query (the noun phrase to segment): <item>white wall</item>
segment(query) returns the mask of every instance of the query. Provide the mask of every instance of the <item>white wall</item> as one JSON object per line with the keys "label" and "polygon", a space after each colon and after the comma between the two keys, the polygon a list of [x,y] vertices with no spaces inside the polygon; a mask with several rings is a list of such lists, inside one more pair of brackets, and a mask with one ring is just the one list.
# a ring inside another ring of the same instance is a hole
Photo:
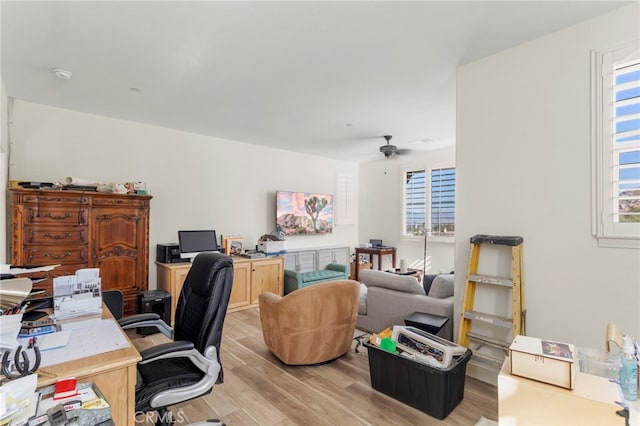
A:
{"label": "white wall", "polygon": [[0,194],[3,194],[0,198],[0,224],[4,224],[0,228],[0,254],[0,263],[8,263],[6,238],[7,234],[6,218],[7,212],[7,199],[6,195],[8,167],[8,99],[6,93],[4,83],[0,77]]}
{"label": "white wall", "polygon": [[[640,251],[632,249],[599,248],[591,235],[590,51],[613,46],[639,38],[639,10],[636,4],[458,68],[457,93],[457,211],[456,270],[465,270],[469,252],[468,237],[478,233],[524,236],[524,280],[527,315],[527,334],[597,348],[604,348],[605,329],[608,322],[616,323],[629,334],[640,338]],[[456,279],[457,310],[464,285],[464,274],[457,274]],[[489,269],[499,269],[498,262],[489,258]]]}
{"label": "white wall", "polygon": [[[360,210],[361,214],[359,226],[360,243],[365,243],[374,238],[382,239],[385,245],[397,246],[397,259],[405,259],[410,263],[423,260],[424,254],[424,240],[403,240],[402,233],[403,173],[408,170],[416,170],[441,167],[449,167],[455,164],[455,146],[426,151],[414,151],[408,155],[387,160],[382,159],[360,164],[360,180],[362,189],[359,195]],[[448,272],[454,269],[454,244],[429,240],[427,244],[427,271],[431,273]],[[391,261],[389,255],[384,257],[382,268],[391,268]]]}
{"label": "white wall", "polygon": [[[99,180],[105,182],[146,181],[152,194],[150,221],[150,264],[149,287],[156,288],[155,249],[157,243],[177,242],[177,230],[215,228],[219,234],[239,234],[244,236],[246,246],[252,248],[260,236],[275,228],[275,191],[280,189],[334,194],[334,174],[339,171],[353,174],[357,181],[357,164],[223,140],[185,132],[15,100],[11,130],[12,148],[10,170],[12,179],[40,181],[60,181],[69,176]],[[336,225],[333,235],[292,236],[287,239],[288,249],[310,247],[344,245],[353,247],[357,240],[357,225]]]}

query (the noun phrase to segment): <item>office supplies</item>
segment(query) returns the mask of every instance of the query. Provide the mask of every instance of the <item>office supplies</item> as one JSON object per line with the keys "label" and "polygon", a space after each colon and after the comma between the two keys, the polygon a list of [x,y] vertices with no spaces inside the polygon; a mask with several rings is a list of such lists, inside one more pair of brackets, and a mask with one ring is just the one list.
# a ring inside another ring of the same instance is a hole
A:
{"label": "office supplies", "polygon": [[77,379],[74,377],[70,377],[68,378],[60,379],[56,382],[53,400],[58,400],[76,396],[78,395],[77,388]]}
{"label": "office supplies", "polygon": [[432,334],[426,332],[414,327],[408,326],[396,326],[393,327],[393,334],[392,339],[397,342],[397,348],[410,353],[414,356],[416,360],[437,368],[448,368],[452,363],[453,357],[463,355],[468,349],[463,347]]}

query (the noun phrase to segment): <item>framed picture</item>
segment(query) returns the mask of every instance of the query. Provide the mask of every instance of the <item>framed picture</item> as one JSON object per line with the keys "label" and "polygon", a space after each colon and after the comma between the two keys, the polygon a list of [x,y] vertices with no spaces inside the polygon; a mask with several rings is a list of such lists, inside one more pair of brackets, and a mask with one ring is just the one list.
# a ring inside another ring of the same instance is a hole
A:
{"label": "framed picture", "polygon": [[229,256],[236,256],[241,255],[244,251],[243,242],[243,238],[237,237],[230,237],[225,239],[225,254]]}
{"label": "framed picture", "polygon": [[329,194],[283,191],[276,191],[276,226],[281,229],[286,235],[307,234],[330,234],[333,230],[333,195]]}

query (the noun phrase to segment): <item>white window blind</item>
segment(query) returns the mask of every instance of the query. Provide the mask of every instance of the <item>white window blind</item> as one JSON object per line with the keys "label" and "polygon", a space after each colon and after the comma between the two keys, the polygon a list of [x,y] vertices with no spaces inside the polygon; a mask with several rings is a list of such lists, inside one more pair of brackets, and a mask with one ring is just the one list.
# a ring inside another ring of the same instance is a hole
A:
{"label": "white window blind", "polygon": [[455,168],[445,168],[443,169],[431,169],[431,222],[430,227],[432,235],[445,236],[453,236],[454,232],[455,218],[455,183],[456,179]]}
{"label": "white window blind", "polygon": [[429,236],[446,237],[453,237],[455,228],[455,168],[438,168],[438,169],[406,171],[404,175],[403,236],[422,236],[427,229]]}
{"label": "white window blind", "polygon": [[426,170],[417,170],[405,172],[404,197],[404,217],[403,234],[407,236],[414,236],[423,235],[426,224],[426,184]]}
{"label": "white window blind", "polygon": [[336,225],[351,225],[355,224],[355,207],[356,203],[355,182],[355,178],[352,173],[342,172],[335,172],[335,192],[336,196],[335,201],[335,217]]}
{"label": "white window blind", "polygon": [[600,245],[620,247],[640,247],[640,52],[637,42],[624,47],[595,54],[596,80],[594,105],[596,134],[596,180],[595,233],[599,240]]}

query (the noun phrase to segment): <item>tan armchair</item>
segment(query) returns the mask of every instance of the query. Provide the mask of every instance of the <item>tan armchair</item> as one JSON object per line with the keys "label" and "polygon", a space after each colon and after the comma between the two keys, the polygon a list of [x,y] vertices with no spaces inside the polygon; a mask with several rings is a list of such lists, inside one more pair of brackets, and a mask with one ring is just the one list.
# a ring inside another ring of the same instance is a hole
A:
{"label": "tan armchair", "polygon": [[260,315],[264,340],[267,346],[283,363],[291,365],[307,365],[325,362],[340,357],[348,351],[352,343],[358,311],[359,283],[351,280],[342,280],[317,284],[297,290],[283,297],[267,292],[260,294],[259,299]]}

